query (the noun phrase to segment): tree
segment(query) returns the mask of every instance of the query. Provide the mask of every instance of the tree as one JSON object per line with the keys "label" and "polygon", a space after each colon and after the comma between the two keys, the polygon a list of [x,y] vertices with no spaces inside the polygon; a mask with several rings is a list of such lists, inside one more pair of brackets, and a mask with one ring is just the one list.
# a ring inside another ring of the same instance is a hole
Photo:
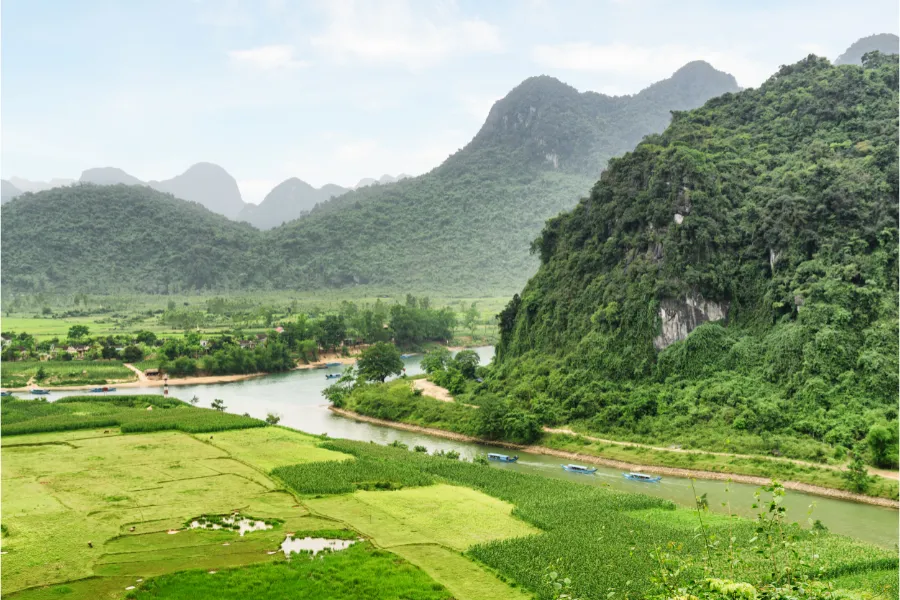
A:
{"label": "tree", "polygon": [[475,371],[480,362],[480,356],[474,350],[463,350],[458,352],[453,362],[454,366],[468,379],[475,379]]}
{"label": "tree", "polygon": [[323,348],[334,348],[343,341],[346,335],[346,327],[343,317],[336,315],[326,315],[319,325],[320,331],[317,337],[317,341],[321,344]]}
{"label": "tree", "polygon": [[847,469],[843,474],[853,490],[859,493],[863,493],[868,489],[871,482],[866,466],[859,452],[851,452],[851,461]]}
{"label": "tree", "polygon": [[44,381],[42,380],[46,379],[47,375],[46,371],[43,365],[40,365],[36,373],[35,378],[35,379],[39,381]]}
{"label": "tree", "polygon": [[465,326],[471,333],[474,337],[475,328],[479,316],[479,312],[477,306],[474,301],[464,314],[463,322]]}
{"label": "tree", "polygon": [[892,427],[882,424],[876,424],[871,427],[866,438],[866,442],[871,454],[873,464],[878,467],[891,468],[896,468],[898,464],[898,432],[896,427]]}
{"label": "tree", "polygon": [[221,399],[214,399],[211,404],[212,408],[220,412],[224,412],[227,408],[224,403]]}
{"label": "tree", "polygon": [[277,425],[280,421],[281,417],[274,413],[268,413],[265,420],[269,425]]}
{"label": "tree", "polygon": [[358,367],[360,375],[366,380],[384,382],[388,376],[401,373],[404,367],[399,351],[394,345],[383,342],[378,342],[363,351],[358,360]]}
{"label": "tree", "polygon": [[144,344],[148,346],[152,346],[156,344],[157,338],[156,334],[150,331],[138,331],[135,338],[137,343]]}
{"label": "tree", "polygon": [[143,357],[143,353],[142,349],[138,346],[134,345],[130,345],[125,347],[122,353],[123,359],[127,362],[132,363],[140,361]]}
{"label": "tree", "polygon": [[429,375],[437,371],[444,370],[450,363],[452,359],[450,351],[445,347],[441,346],[425,354],[420,364],[424,371]]}
{"label": "tree", "polygon": [[69,340],[77,341],[88,337],[89,333],[89,328],[84,325],[74,325],[69,328],[67,336]]}

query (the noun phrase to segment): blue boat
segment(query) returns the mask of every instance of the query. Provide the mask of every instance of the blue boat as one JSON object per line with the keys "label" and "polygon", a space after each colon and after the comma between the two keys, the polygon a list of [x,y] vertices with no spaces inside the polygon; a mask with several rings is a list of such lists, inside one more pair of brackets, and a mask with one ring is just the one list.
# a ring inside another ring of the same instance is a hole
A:
{"label": "blue boat", "polygon": [[0,397],[7,397],[12,396],[12,392],[8,391],[0,391]]}
{"label": "blue boat", "polygon": [[502,462],[516,462],[519,458],[517,455],[512,457],[507,455],[495,453],[488,453],[487,458],[491,460]]}
{"label": "blue boat", "polygon": [[325,364],[326,367],[332,367],[341,366],[342,363],[338,362],[330,362]]}
{"label": "blue boat", "polygon": [[336,379],[341,377],[341,374],[339,373],[332,373],[330,374],[326,374],[326,379]]}
{"label": "blue boat", "polygon": [[563,465],[562,468],[567,471],[570,472],[582,474],[592,474],[596,472],[597,468],[581,466],[582,465],[567,464],[569,465]]}
{"label": "blue boat", "polygon": [[38,395],[46,395],[50,393],[48,390],[35,388],[31,390],[31,394]]}
{"label": "blue boat", "polygon": [[92,393],[99,393],[104,391],[104,389],[99,387],[95,388],[91,388],[89,391]]}
{"label": "blue boat", "polygon": [[624,477],[630,480],[651,483],[655,483],[661,481],[661,476],[653,476],[641,473],[632,472],[628,473],[623,473]]}
{"label": "blue boat", "polygon": [[415,355],[413,354],[401,354],[401,359],[408,359],[413,357]]}

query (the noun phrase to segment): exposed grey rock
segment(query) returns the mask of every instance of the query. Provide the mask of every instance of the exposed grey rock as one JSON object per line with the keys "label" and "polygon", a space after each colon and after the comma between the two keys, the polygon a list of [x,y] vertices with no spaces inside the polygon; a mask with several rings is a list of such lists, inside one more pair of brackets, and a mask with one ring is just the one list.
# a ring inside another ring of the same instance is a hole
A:
{"label": "exposed grey rock", "polygon": [[659,351],[678,341],[684,340],[690,332],[700,325],[706,322],[726,320],[729,308],[728,303],[723,303],[708,301],[696,294],[683,299],[665,299],[660,302],[659,315],[661,322],[661,332],[653,341],[654,345]]}

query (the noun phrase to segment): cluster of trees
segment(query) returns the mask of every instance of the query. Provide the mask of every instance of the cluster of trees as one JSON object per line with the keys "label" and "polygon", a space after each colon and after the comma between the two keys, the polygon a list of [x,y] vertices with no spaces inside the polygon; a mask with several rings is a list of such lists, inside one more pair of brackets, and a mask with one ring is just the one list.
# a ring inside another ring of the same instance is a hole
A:
{"label": "cluster of trees", "polygon": [[[698,110],[676,114],[665,134],[647,137],[633,152],[614,160],[591,192],[575,209],[550,220],[532,248],[542,261],[538,273],[500,315],[498,365],[473,394],[503,396],[547,424],[578,421],[597,432],[638,440],[841,460],[851,451],[882,467],[897,465],[898,313],[898,57],[869,54],[858,66],[834,66],[815,56],[783,68],[759,88],[715,98]],[[713,302],[727,312],[727,322],[706,324],[660,352],[654,342],[662,327],[660,308],[686,312],[699,301]]]}
{"label": "cluster of trees", "polygon": [[476,351],[470,350],[460,350],[454,358],[448,349],[443,346],[427,353],[423,358],[421,365],[430,378],[435,384],[445,388],[452,394],[460,394],[466,390],[467,382],[479,378],[479,368],[480,358]]}

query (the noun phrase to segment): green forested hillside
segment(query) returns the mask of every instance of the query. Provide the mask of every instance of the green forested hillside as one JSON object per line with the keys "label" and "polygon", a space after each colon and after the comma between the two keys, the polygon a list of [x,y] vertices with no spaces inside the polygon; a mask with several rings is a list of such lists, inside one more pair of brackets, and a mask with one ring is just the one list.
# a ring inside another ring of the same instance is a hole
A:
{"label": "green forested hillside", "polygon": [[51,291],[78,290],[90,293],[127,292],[162,293],[193,289],[219,289],[262,288],[268,286],[272,260],[258,231],[248,224],[238,223],[213,213],[196,203],[183,201],[144,186],[79,184],[18,197],[4,205],[2,211],[2,284],[6,291]]}
{"label": "green forested hillside", "polygon": [[840,455],[868,437],[871,462],[887,465],[897,463],[898,315],[897,305],[898,79],[897,56],[868,55],[863,66],[834,66],[814,56],[782,69],[759,88],[714,99],[698,110],[678,114],[663,135],[650,136],[632,152],[614,160],[591,192],[574,210],[550,220],[533,248],[541,260],[540,270],[502,313],[498,367],[478,392],[504,394],[511,403],[537,414],[545,424],[576,421],[591,430],[639,439],[786,453],[817,458],[833,450]]}
{"label": "green forested hillside", "polygon": [[[340,287],[364,284],[401,291],[488,295],[509,294],[521,287],[538,266],[527,249],[548,218],[574,206],[612,157],[632,148],[645,134],[665,128],[672,109],[697,107],[712,96],[738,89],[732,77],[700,62],[689,64],[670,77],[633,96],[615,98],[576,90],[548,76],[528,79],[495,104],[482,130],[469,144],[427,175],[355,190],[318,206],[308,215],[267,232],[257,232],[167,200],[161,195],[115,186],[110,192],[90,187],[58,190],[21,198],[3,208],[3,281],[5,293],[43,290],[112,292],[183,290],[211,291]],[[209,207],[216,188],[210,188],[203,201]],[[192,222],[205,224],[193,232]]]}

